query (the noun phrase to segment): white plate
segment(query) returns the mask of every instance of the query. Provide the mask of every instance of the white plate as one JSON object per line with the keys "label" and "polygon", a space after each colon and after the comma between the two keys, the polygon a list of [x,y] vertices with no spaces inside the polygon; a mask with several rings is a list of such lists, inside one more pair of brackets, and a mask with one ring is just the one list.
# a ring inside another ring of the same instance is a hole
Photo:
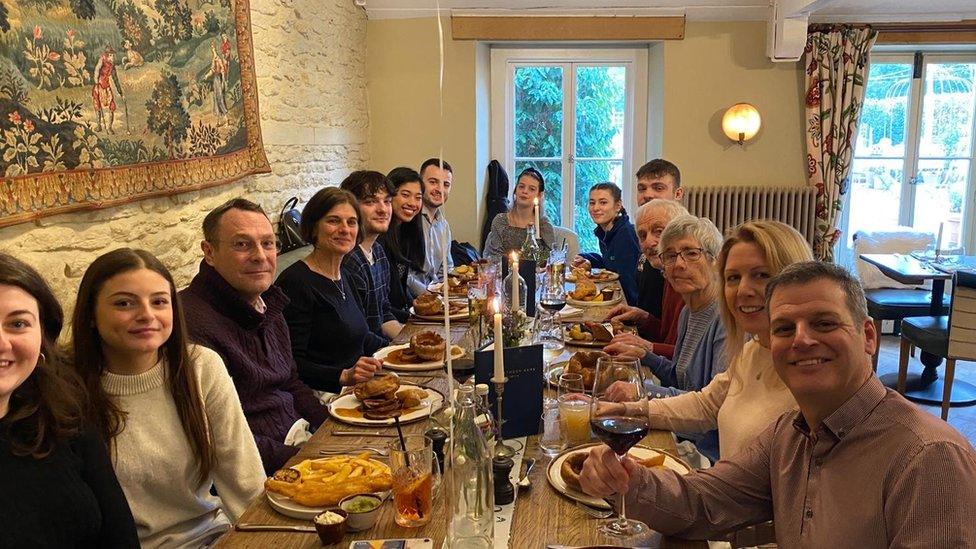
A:
{"label": "white plate", "polygon": [[[619,273],[614,272],[603,269],[596,268],[591,270],[591,276],[606,272],[608,274],[607,278],[596,280],[592,280],[596,284],[602,284],[611,282],[619,279]],[[576,282],[575,277],[571,270],[566,276],[564,280],[571,282]]]}
{"label": "white plate", "polygon": [[[276,511],[286,516],[302,520],[312,520],[319,514],[329,509],[333,509],[338,507],[338,505],[327,507],[309,507],[299,504],[288,497],[277,493],[265,490],[265,494],[270,506]],[[384,500],[390,495],[390,491],[374,493]],[[369,460],[382,465],[388,465],[375,459]]]}
{"label": "white plate", "polygon": [[[592,447],[603,443],[590,443],[565,451],[552,460],[547,471],[547,477],[550,484],[556,491],[573,500],[578,501],[592,507],[608,510],[612,508],[607,502],[600,498],[593,497],[569,487],[562,478],[560,471],[562,463],[571,455],[582,452],[588,453]],[[671,469],[683,475],[691,472],[690,467],[678,458],[666,452],[649,448],[645,446],[638,445],[629,450],[629,455],[639,459],[647,459],[660,454],[665,454],[664,467]]]}
{"label": "white plate", "polygon": [[[423,371],[440,369],[444,364],[445,360],[434,360],[420,363],[410,364],[397,364],[388,362],[384,362],[384,369],[396,371]],[[385,360],[389,354],[396,350],[408,348],[410,344],[406,343],[386,347],[379,350],[372,356],[375,358]],[[464,349],[457,345],[452,345],[452,359],[456,360],[463,357],[465,353]]]}
{"label": "white plate", "polygon": [[[328,404],[328,411],[335,420],[344,423],[360,426],[387,426],[396,424],[393,418],[379,420],[373,420],[365,418],[353,418],[340,416],[335,413],[335,408],[355,408],[361,404],[352,392],[337,397]],[[422,420],[431,413],[440,410],[444,404],[444,395],[435,389],[428,387],[420,387],[428,393],[428,397],[422,400],[420,406],[415,410],[400,416],[400,423],[404,424]],[[401,381],[400,388],[416,387],[416,385]]]}
{"label": "white plate", "polygon": [[599,302],[578,300],[571,298],[567,293],[567,298],[566,303],[575,307],[593,307],[614,305],[620,303],[622,300],[622,292],[618,290],[614,290],[614,297],[608,301],[597,301]]}
{"label": "white plate", "polygon": [[[584,341],[572,339],[569,335],[569,331],[573,324],[577,324],[580,322],[574,322],[570,323],[566,323],[562,327],[563,340],[566,345],[581,347],[602,348],[609,344],[609,341]],[[613,335],[613,329],[609,323],[603,323],[604,327]]]}
{"label": "white plate", "polygon": [[[443,321],[443,314],[437,315],[421,315],[416,313],[412,305],[409,310],[410,314],[415,316],[418,318],[426,320],[438,320]],[[452,320],[467,320],[469,315],[468,314],[467,307],[465,307],[464,312],[452,314],[448,317]]]}
{"label": "white plate", "polygon": [[[467,290],[466,286],[462,284],[460,287],[454,288],[449,291],[449,298],[467,298]],[[428,291],[442,296],[442,287],[443,283],[440,281],[430,282],[427,288]]]}

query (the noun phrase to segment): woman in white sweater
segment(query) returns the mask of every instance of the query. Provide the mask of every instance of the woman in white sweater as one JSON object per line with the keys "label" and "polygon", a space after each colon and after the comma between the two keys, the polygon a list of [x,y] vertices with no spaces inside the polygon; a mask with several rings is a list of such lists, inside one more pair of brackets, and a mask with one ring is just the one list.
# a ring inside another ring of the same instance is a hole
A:
{"label": "woman in white sweater", "polygon": [[[111,447],[114,467],[133,513],[142,547],[195,547],[208,545],[235,522],[252,499],[262,494],[264,475],[259,455],[231,379],[219,356],[212,350],[188,344],[183,319],[172,276],[163,264],[149,252],[124,248],[100,256],[87,270],[81,282],[73,318],[73,363],[92,396],[88,417]],[[219,496],[210,495],[214,485]]]}
{"label": "woman in white sweater", "polygon": [[789,264],[812,259],[810,247],[796,230],[780,222],[762,220],[748,222],[736,227],[724,241],[717,263],[718,272],[724,291],[724,299],[720,299],[720,311],[727,335],[724,351],[729,359],[729,369],[715,377],[700,391],[686,393],[670,398],[654,399],[649,402],[650,427],[687,432],[708,431],[718,428],[721,458],[731,456],[750,443],[766,426],[783,413],[797,406],[794,399],[773,368],[769,347],[769,322],[765,304],[765,287],[768,280]]}

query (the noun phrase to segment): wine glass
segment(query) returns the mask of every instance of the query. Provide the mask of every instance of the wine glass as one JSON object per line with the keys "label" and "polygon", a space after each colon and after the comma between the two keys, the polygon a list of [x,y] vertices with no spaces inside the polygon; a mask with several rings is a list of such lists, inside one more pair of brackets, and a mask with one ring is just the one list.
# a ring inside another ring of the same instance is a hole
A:
{"label": "wine glass", "polygon": [[[646,394],[643,382],[643,375],[638,359],[618,357],[600,357],[597,362],[594,387],[590,407],[590,426],[597,437],[611,448],[619,460],[623,459],[629,450],[646,436],[649,431]],[[639,521],[626,518],[625,507],[626,494],[620,494],[620,514],[618,519],[611,519],[601,525],[600,530],[603,534],[614,537],[629,537],[647,533],[648,527]]]}
{"label": "wine glass", "polygon": [[538,316],[539,325],[538,329],[539,337],[545,348],[552,349],[558,349],[563,345],[562,338],[557,320],[557,314],[566,306],[566,295],[565,286],[561,275],[555,275],[551,269],[545,275],[539,298],[539,305],[547,314]]}

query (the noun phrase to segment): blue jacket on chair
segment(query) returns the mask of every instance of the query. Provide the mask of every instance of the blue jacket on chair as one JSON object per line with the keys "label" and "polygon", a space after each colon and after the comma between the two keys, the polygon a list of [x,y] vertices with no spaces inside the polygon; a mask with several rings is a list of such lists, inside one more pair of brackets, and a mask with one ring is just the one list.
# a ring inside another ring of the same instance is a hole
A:
{"label": "blue jacket on chair", "polygon": [[579,254],[591,262],[592,267],[608,269],[619,274],[619,279],[627,304],[636,305],[637,301],[637,284],[636,279],[637,265],[641,252],[635,229],[626,212],[622,210],[621,214],[616,218],[609,232],[597,226],[594,232],[599,242],[600,253],[585,253]]}

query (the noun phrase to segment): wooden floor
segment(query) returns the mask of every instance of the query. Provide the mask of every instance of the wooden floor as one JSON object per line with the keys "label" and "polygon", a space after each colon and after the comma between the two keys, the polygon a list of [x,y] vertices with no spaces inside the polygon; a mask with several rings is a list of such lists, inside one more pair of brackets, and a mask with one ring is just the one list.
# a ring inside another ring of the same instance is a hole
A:
{"label": "wooden floor", "polygon": [[[952,407],[949,412],[949,423],[966,437],[976,447],[976,405],[966,407]],[[891,335],[887,335],[882,337],[882,346],[879,358],[878,374],[897,373],[898,368],[899,338]],[[976,362],[956,361],[955,380],[963,380],[976,385]],[[916,358],[909,361],[909,373],[917,373],[921,371],[922,366]],[[939,418],[941,412],[940,407],[919,404],[923,408]],[[941,377],[943,371],[941,365],[938,370]]]}

